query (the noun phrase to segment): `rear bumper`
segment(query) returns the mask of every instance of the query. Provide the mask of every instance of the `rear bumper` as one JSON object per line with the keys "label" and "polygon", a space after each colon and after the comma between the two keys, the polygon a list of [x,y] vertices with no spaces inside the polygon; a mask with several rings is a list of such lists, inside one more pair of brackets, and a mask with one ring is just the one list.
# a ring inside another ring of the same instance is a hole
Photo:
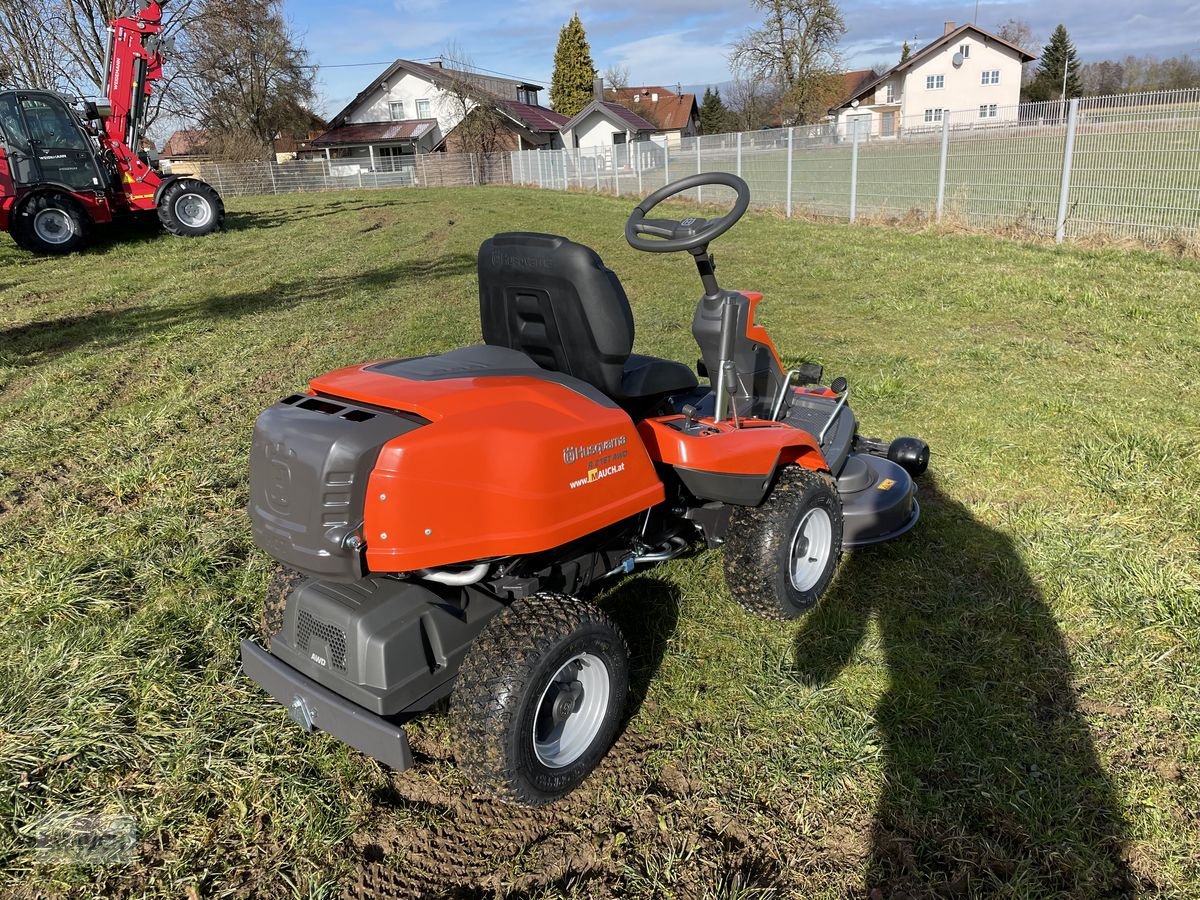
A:
{"label": "rear bumper", "polygon": [[402,727],[349,701],[289,666],[252,641],[244,639],[241,644],[242,668],[250,678],[285,707],[291,718],[307,731],[322,730],[399,772],[411,767],[413,761],[406,733]]}

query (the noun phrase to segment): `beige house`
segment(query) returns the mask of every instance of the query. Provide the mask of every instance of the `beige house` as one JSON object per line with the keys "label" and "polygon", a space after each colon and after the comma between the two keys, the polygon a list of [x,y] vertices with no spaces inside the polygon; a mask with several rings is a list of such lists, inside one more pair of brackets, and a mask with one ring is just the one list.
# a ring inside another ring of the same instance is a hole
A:
{"label": "beige house", "polygon": [[1015,45],[971,24],[955,27],[955,22],[945,22],[943,36],[913,53],[909,58],[873,80],[867,81],[830,112],[840,137],[848,138],[854,135],[889,138],[910,130],[940,130],[947,113],[954,112],[953,127],[995,124],[1017,120],[1022,65],[1035,58]]}

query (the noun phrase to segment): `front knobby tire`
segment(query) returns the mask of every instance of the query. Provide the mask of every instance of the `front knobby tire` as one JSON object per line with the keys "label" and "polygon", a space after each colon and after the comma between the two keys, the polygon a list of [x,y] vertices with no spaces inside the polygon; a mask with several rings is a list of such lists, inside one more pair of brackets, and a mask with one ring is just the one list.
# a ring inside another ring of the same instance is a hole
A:
{"label": "front knobby tire", "polygon": [[13,218],[10,228],[13,239],[18,246],[30,252],[41,254],[68,254],[83,249],[87,243],[91,226],[91,219],[80,203],[68,195],[58,192],[36,194],[23,204]]}
{"label": "front knobby tire", "polygon": [[734,599],[749,612],[765,618],[781,620],[795,619],[816,604],[832,580],[842,552],[843,510],[834,481],[828,474],[794,466],[782,469],[768,498],[758,507],[738,507],[732,513],[725,548],[725,581]]}
{"label": "front knobby tire", "polygon": [[450,703],[450,719],[459,767],[483,787],[507,801],[538,807],[567,795],[587,777],[610,748],[619,728],[628,689],[629,669],[628,650],[619,628],[595,605],[565,595],[541,594],[517,601],[497,616],[475,641],[461,667]]}
{"label": "front knobby tire", "polygon": [[203,236],[218,230],[222,227],[225,215],[223,201],[215,189],[199,179],[184,177],[171,182],[162,190],[157,206],[158,219],[164,229],[174,235],[188,237]]}

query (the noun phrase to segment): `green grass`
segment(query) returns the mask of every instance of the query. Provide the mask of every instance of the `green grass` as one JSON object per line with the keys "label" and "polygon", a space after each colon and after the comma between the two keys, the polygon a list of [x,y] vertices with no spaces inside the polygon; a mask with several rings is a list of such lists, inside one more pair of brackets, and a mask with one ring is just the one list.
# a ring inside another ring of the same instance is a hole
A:
{"label": "green grass", "polygon": [[[604,598],[631,637],[638,667],[633,717],[608,762],[565,804],[539,813],[508,809],[474,796],[454,765],[445,718],[426,715],[411,730],[419,765],[398,777],[324,736],[306,738],[238,670],[237,641],[252,633],[270,562],[253,547],[244,511],[249,430],[258,411],[319,372],[366,359],[437,352],[480,338],[472,254],[493,231],[520,228],[560,232],[594,246],[623,279],[636,312],[639,352],[695,359],[688,328],[698,283],[686,257],[635,254],[621,238],[630,200],[502,188],[358,193],[233,200],[228,232],[202,241],[141,238],[66,259],[36,259],[0,246],[0,700],[0,894],[97,896],[401,896],[842,897],[878,887],[880,896],[1194,896],[1200,889],[1200,331],[1197,318],[1200,263],[1150,253],[1048,248],[978,237],[811,224],[754,214],[714,246],[723,283],[766,292],[760,315],[789,363],[811,359],[848,378],[864,433],[923,435],[935,451],[918,528],[894,544],[848,555],[833,589],[808,617],[789,627],[742,614],[723,587],[719,554],[704,553],[631,578]],[[139,839],[122,863],[61,866],[33,847],[47,814],[130,816]]]}

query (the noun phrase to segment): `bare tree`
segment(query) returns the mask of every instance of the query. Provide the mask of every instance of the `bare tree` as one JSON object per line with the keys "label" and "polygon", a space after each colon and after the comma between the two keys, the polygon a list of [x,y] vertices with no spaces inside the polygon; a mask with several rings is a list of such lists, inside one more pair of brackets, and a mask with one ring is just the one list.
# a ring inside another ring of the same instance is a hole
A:
{"label": "bare tree", "polygon": [[315,68],[307,64],[307,55],[283,18],[281,0],[204,0],[190,26],[187,47],[180,56],[184,77],[177,83],[172,111],[180,118],[192,120],[209,132],[210,141],[236,148],[257,148],[257,156],[267,155],[272,141],[283,134],[302,134],[314,126],[313,112]]}
{"label": "bare tree", "polygon": [[771,125],[771,111],[778,104],[771,88],[751,78],[739,76],[726,85],[724,99],[731,118],[731,126],[737,131],[750,131]]}
{"label": "bare tree", "polygon": [[838,43],[846,28],[839,8],[834,0],[751,0],[753,7],[766,15],[762,26],[747,33],[734,45],[730,58],[733,67],[740,76],[769,82],[777,87],[780,119],[787,124],[803,124],[816,121],[825,115],[829,107],[840,98],[840,58]]}
{"label": "bare tree", "polygon": [[[54,89],[89,96],[99,93],[107,75],[103,70],[109,42],[109,25],[112,19],[128,12],[127,5],[116,0],[0,0],[0,77],[5,85]],[[165,45],[182,36],[192,19],[192,8],[197,0],[176,0],[164,16],[162,38]],[[155,86],[147,112],[147,120],[152,122],[170,95],[170,88],[180,74],[176,59],[169,52],[165,55],[163,79]]]}
{"label": "bare tree", "polygon": [[[995,33],[1000,38],[1034,56],[1038,55],[1039,47],[1031,25],[1028,21],[1015,18],[1010,18],[1003,23],[997,26]],[[1022,83],[1028,83],[1033,77],[1034,65],[1032,61],[1022,65]]]}
{"label": "bare tree", "polygon": [[606,68],[603,75],[605,84],[615,90],[623,90],[629,87],[630,83],[630,71],[628,67],[614,63]]}
{"label": "bare tree", "polygon": [[481,77],[469,57],[459,46],[451,44],[441,56],[444,61],[443,74],[446,79],[439,102],[444,118],[457,121],[446,138],[460,152],[471,154],[475,158],[478,172],[483,173],[487,158],[492,154],[508,148],[510,139],[509,120],[502,107],[502,99],[487,88],[494,80]]}
{"label": "bare tree", "polygon": [[55,90],[68,88],[70,83],[61,67],[53,36],[56,26],[53,4],[45,2],[28,3],[17,0],[0,0],[0,84],[7,87],[42,87]]}

